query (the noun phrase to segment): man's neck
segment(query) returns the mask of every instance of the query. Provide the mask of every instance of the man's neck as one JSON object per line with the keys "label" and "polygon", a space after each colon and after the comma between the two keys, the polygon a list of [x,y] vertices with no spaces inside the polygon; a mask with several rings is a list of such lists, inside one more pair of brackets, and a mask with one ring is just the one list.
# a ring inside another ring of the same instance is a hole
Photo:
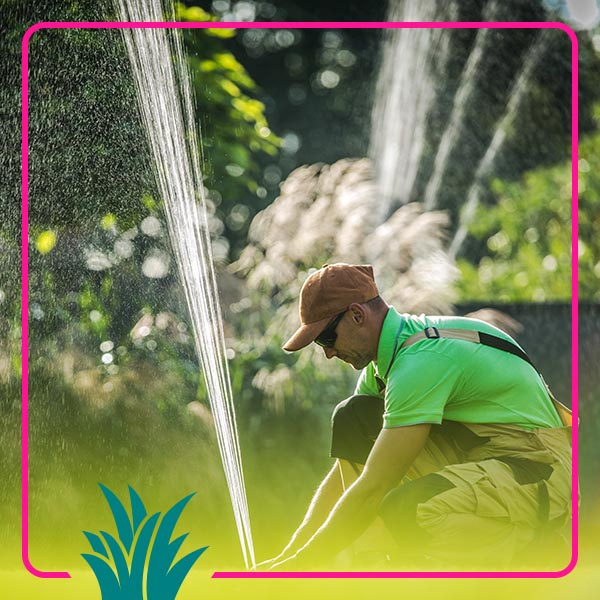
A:
{"label": "man's neck", "polygon": [[375,351],[375,355],[373,363],[377,364],[378,352],[380,339],[384,321],[386,317],[391,309],[392,308],[388,305],[386,310],[381,312],[376,315],[375,327],[375,331],[377,332],[376,338]]}

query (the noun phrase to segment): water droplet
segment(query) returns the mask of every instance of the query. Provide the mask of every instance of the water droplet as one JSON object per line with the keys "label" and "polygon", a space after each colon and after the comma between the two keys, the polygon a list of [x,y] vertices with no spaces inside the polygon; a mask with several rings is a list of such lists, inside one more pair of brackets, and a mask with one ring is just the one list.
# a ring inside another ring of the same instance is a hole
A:
{"label": "water droplet", "polygon": [[338,48],[342,43],[342,36],[336,31],[325,31],[322,36],[322,42],[324,47],[329,48]]}
{"label": "water droplet", "polygon": [[[240,166],[236,164],[229,164],[225,166],[225,170],[226,170],[228,174],[234,177],[238,177],[244,174],[244,169]],[[261,129],[261,136],[262,134],[263,129],[267,129],[268,128],[265,128]]]}
{"label": "water droplet", "polygon": [[122,238],[127,240],[131,240],[135,238],[139,232],[137,226],[133,226],[135,227],[129,229],[122,234]]}
{"label": "water droplet", "polygon": [[566,7],[568,15],[568,19],[575,27],[590,28],[600,20],[600,8],[595,0],[566,0]]}
{"label": "water droplet", "polygon": [[282,147],[283,151],[287,154],[295,154],[299,150],[301,146],[301,142],[300,138],[296,133],[292,132],[288,132],[283,135],[282,140]]}
{"label": "water droplet", "polygon": [[527,242],[534,244],[535,243],[539,240],[539,233],[537,229],[533,227],[527,229],[524,235],[525,238]]}
{"label": "water droplet", "polygon": [[143,219],[140,225],[140,227],[143,233],[152,237],[156,237],[160,235],[162,227],[160,221],[155,217],[151,215]]}
{"label": "water droplet", "polygon": [[40,305],[37,303],[32,303],[30,306],[30,313],[33,319],[40,320],[44,317],[44,312]]}
{"label": "water droplet", "polygon": [[324,88],[331,89],[335,88],[339,84],[340,80],[339,74],[334,71],[330,70],[326,70],[321,72],[318,79],[320,83]]}
{"label": "water droplet", "polygon": [[341,50],[337,52],[336,57],[337,62],[341,66],[346,68],[350,67],[356,63],[356,58],[355,54],[348,50]]}
{"label": "water droplet", "polygon": [[171,321],[171,318],[169,314],[165,312],[157,313],[155,320],[155,324],[158,329],[162,330],[166,329]]}
{"label": "water droplet", "polygon": [[490,249],[495,252],[499,252],[510,247],[510,240],[508,236],[505,232],[501,230],[494,235],[488,239],[487,244]]}
{"label": "water droplet", "polygon": [[275,40],[280,47],[286,48],[294,44],[295,40],[295,36],[291,31],[287,30],[280,30],[275,33]]}
{"label": "water droplet", "polygon": [[84,254],[87,268],[93,271],[101,271],[110,268],[113,264],[109,257],[103,252],[99,250],[93,248],[89,248],[84,250]]}
{"label": "water droplet", "polygon": [[166,276],[169,272],[169,268],[170,260],[168,255],[164,251],[153,249],[144,260],[142,267],[142,272],[146,277],[158,279]]}
{"label": "water droplet", "polygon": [[249,217],[249,210],[247,206],[240,204],[236,204],[232,209],[229,214],[227,218],[227,223],[230,229],[235,231],[239,231],[247,221]]}
{"label": "water droplet", "polygon": [[263,176],[265,181],[268,185],[272,187],[277,185],[281,180],[282,175],[281,170],[277,165],[270,165],[265,168]]}
{"label": "water droplet", "polygon": [[544,270],[552,272],[555,271],[558,265],[557,261],[555,257],[551,255],[546,255],[542,261],[542,266]]}
{"label": "water droplet", "polygon": [[151,330],[150,326],[142,325],[143,326],[139,327],[137,331],[138,337],[144,337],[150,334]]}
{"label": "water droplet", "polygon": [[128,239],[121,238],[116,241],[114,245],[114,251],[117,256],[121,258],[129,258],[132,256],[134,247],[132,242]]}
{"label": "water droplet", "polygon": [[307,96],[307,91],[305,86],[301,84],[293,84],[289,87],[288,94],[288,98],[291,104],[298,105],[302,104],[306,100]]}
{"label": "water droplet", "polygon": [[246,48],[252,48],[256,49],[260,46],[265,36],[265,30],[257,29],[249,29],[243,32],[242,38],[242,42]]}
{"label": "water droplet", "polygon": [[230,4],[229,0],[214,0],[212,3],[212,8],[216,14],[228,11],[230,8]]}
{"label": "water droplet", "polygon": [[520,272],[515,275],[514,279],[515,285],[519,286],[520,287],[525,287],[528,285],[529,281],[528,277],[526,272]]}
{"label": "water droplet", "polygon": [[229,251],[229,242],[224,238],[219,238],[212,241],[212,247],[213,257],[216,262],[225,262],[227,258]]}
{"label": "water droplet", "polygon": [[238,1],[233,7],[235,18],[234,20],[252,22],[255,18],[255,4],[250,2],[242,1]]}
{"label": "water droplet", "polygon": [[114,343],[112,341],[108,340],[103,342],[100,345],[100,350],[104,353],[110,352],[114,347]]}

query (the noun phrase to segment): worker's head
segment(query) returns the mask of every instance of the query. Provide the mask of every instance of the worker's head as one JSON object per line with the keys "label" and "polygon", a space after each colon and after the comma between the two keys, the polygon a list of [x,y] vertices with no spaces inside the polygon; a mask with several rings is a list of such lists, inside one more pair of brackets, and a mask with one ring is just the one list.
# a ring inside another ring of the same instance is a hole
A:
{"label": "worker's head", "polygon": [[299,310],[301,325],[295,333],[286,343],[283,348],[288,351],[297,351],[314,342],[320,345],[328,358],[338,357],[359,370],[376,358],[378,340],[383,316],[388,307],[381,299],[374,280],[373,271],[371,265],[352,265],[337,263],[323,267],[309,276],[301,289]]}

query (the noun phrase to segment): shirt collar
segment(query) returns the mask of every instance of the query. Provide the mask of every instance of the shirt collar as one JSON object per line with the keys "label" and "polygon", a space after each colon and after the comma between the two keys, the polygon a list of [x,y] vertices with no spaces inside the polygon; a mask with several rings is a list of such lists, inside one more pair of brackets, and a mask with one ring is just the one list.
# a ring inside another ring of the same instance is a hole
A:
{"label": "shirt collar", "polygon": [[400,336],[404,327],[405,319],[392,307],[390,307],[384,319],[378,343],[376,371],[380,377],[386,377],[393,359],[394,350],[397,350]]}

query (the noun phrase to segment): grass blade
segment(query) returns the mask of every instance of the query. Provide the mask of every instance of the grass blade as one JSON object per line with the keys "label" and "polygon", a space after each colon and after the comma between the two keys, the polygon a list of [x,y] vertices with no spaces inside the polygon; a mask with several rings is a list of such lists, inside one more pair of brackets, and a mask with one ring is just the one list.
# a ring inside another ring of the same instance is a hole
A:
{"label": "grass blade", "polygon": [[130,579],[131,589],[138,590],[142,590],[144,570],[146,563],[146,559],[149,553],[151,539],[158,519],[161,513],[155,513],[147,519],[147,520],[142,526],[139,534],[134,541],[132,558],[131,562]]}
{"label": "grass blade", "polygon": [[127,600],[125,596],[122,594],[118,579],[109,565],[101,558],[97,556],[89,554],[80,555],[86,560],[94,572],[98,581],[101,591],[102,600]]}
{"label": "grass blade", "polygon": [[164,563],[171,565],[174,560],[176,555],[184,541],[189,534],[186,533],[172,541],[164,550]]}
{"label": "grass blade", "polygon": [[140,524],[144,519],[147,515],[147,511],[140,497],[134,489],[130,486],[128,486],[129,491],[132,510],[133,524],[133,530],[134,536]]}
{"label": "grass blade", "polygon": [[174,555],[169,550],[170,540],[178,519],[186,505],[194,494],[190,494],[175,504],[164,516],[160,524],[156,534],[148,565],[147,589],[148,595],[148,600],[166,600],[169,598],[174,598],[179,586],[174,591],[169,588],[169,581],[167,577]]}
{"label": "grass blade", "polygon": [[118,580],[123,591],[127,591],[129,578],[129,568],[127,562],[126,556],[123,552],[122,548],[114,537],[105,531],[101,531],[100,533],[106,542],[110,550],[115,567]]}
{"label": "grass blade", "polygon": [[171,565],[172,558],[168,558],[168,554],[167,550],[175,527],[180,515],[191,498],[195,494],[190,494],[175,504],[164,516],[157,532],[152,553],[150,560],[149,571],[163,574],[167,573]]}
{"label": "grass blade", "polygon": [[119,538],[126,551],[129,552],[133,539],[133,530],[129,515],[121,502],[115,494],[103,485],[99,484],[112,512],[117,528]]}
{"label": "grass blade", "polygon": [[91,546],[93,551],[107,558],[109,558],[108,552],[104,544],[100,538],[95,534],[88,532],[84,531],[83,533],[87,538]]}
{"label": "grass blade", "polygon": [[167,576],[168,587],[168,593],[173,595],[164,596],[163,600],[173,600],[182,584],[189,571],[199,557],[209,546],[205,546],[190,553],[178,561],[170,570]]}

